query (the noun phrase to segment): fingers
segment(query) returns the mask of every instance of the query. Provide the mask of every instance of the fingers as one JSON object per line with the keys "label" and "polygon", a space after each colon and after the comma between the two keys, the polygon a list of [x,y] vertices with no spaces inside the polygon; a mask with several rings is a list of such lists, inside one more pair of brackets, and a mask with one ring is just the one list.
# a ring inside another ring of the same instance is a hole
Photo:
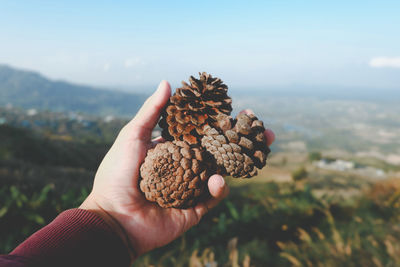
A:
{"label": "fingers", "polygon": [[157,144],[162,143],[166,142],[165,141],[165,140],[162,136],[158,136],[160,137],[157,137],[153,139],[152,140],[149,144],[148,148],[151,149],[149,148],[154,148]]}
{"label": "fingers", "polygon": [[269,129],[266,129],[264,133],[264,135],[266,139],[267,145],[268,147],[272,145],[271,144],[274,142],[275,138],[275,135],[273,131]]}
{"label": "fingers", "polygon": [[150,140],[151,133],[158,121],[163,108],[166,104],[171,94],[171,87],[167,81],[161,81],[157,89],[153,94],[153,95],[148,98],[137,114],[127,125],[139,131],[141,131],[141,135],[149,136],[148,137]]}
{"label": "fingers", "polygon": [[229,194],[229,189],[223,177],[219,175],[214,175],[209,178],[208,183],[209,192],[210,192],[212,198],[203,203],[200,204],[195,207],[195,213],[196,211],[198,217],[200,218],[216,205]]}
{"label": "fingers", "polygon": [[[224,179],[221,175],[217,175],[217,174],[211,176],[208,181],[208,185],[209,191],[211,195],[214,199],[221,199],[226,196],[223,194],[226,193],[225,190],[227,187],[226,183]],[[215,205],[213,206],[207,206],[210,208],[214,207]]]}
{"label": "fingers", "polygon": [[253,111],[250,109],[247,109],[240,111],[239,114],[255,115]]}
{"label": "fingers", "polygon": [[152,142],[156,144],[165,142],[165,139],[161,136],[159,136],[157,137],[152,140]]}

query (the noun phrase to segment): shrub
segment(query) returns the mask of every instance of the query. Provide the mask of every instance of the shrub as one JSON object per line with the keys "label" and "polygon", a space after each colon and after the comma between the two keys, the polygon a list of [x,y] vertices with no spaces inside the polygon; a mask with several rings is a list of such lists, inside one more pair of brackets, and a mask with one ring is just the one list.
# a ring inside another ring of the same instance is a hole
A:
{"label": "shrub", "polygon": [[322,159],[322,156],[320,152],[313,151],[315,152],[310,152],[308,157],[310,161],[317,161]]}
{"label": "shrub", "polygon": [[303,167],[300,168],[292,173],[292,179],[295,181],[300,181],[304,179],[308,176],[308,174],[307,170]]}

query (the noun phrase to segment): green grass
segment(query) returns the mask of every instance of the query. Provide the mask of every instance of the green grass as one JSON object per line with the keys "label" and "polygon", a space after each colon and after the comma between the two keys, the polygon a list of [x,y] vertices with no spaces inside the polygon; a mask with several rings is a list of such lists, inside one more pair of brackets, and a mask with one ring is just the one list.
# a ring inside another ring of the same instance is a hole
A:
{"label": "green grass", "polygon": [[[232,187],[229,197],[204,217],[200,224],[193,228],[180,238],[166,246],[155,250],[139,258],[133,266],[188,266],[196,263],[205,266],[213,262],[230,266],[245,266],[250,259],[251,266],[393,266],[399,265],[400,239],[399,217],[400,187],[396,182],[378,184],[358,198],[351,201],[341,201],[315,197],[309,185],[302,183],[270,183],[261,184],[249,184]],[[14,185],[3,186],[0,191],[0,253],[7,253],[25,238],[49,222],[60,212],[66,209],[78,206],[88,193],[88,188],[68,190],[61,194],[57,193],[57,188],[50,184],[36,192],[30,193]]]}
{"label": "green grass", "polygon": [[[170,244],[142,256],[133,264],[136,266],[226,266],[400,266],[400,183],[396,180],[380,182],[367,189],[373,184],[351,174],[316,171],[308,166],[307,157],[294,163],[289,156],[289,162],[281,165],[291,172],[305,168],[298,182],[267,182],[262,172],[258,179],[265,182],[255,182],[248,180],[227,179],[232,191],[228,197],[208,213],[198,225]],[[109,145],[103,138],[83,141],[76,137],[71,140],[50,139],[40,134],[32,134],[23,129],[0,127],[0,185],[0,253],[8,253],[28,236],[48,223],[64,210],[78,206],[88,194],[94,175],[94,171]],[[335,194],[340,190],[356,189],[360,193],[351,198],[320,197],[316,195],[316,190],[325,190]],[[40,160],[34,156],[40,153]],[[31,153],[22,153],[28,149]]]}

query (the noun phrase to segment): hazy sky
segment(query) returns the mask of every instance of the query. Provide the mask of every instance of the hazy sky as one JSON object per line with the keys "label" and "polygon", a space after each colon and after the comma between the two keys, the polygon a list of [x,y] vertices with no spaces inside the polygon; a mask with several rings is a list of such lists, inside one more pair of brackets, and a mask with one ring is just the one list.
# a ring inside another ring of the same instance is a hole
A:
{"label": "hazy sky", "polygon": [[275,0],[267,1],[97,1],[53,0],[45,1],[1,0],[0,5],[0,62],[16,67],[36,70],[52,78],[97,85],[154,85],[161,79],[168,79],[174,84],[199,71],[207,71],[220,77],[232,87],[260,87],[304,85],[328,85],[400,88],[400,1],[304,1]]}

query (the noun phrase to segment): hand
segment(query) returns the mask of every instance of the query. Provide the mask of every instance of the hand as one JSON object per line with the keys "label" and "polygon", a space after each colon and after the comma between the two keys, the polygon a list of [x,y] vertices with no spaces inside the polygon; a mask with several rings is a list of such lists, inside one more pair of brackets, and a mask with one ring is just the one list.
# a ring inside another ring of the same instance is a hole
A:
{"label": "hand", "polygon": [[[209,178],[208,185],[211,198],[207,201],[189,209],[163,209],[156,204],[147,201],[138,186],[139,176],[139,169],[146,155],[147,151],[157,143],[162,142],[161,138],[151,141],[151,133],[158,121],[161,112],[171,94],[170,86],[167,81],[162,81],[157,90],[145,103],[138,113],[120,132],[117,138],[100,165],[96,174],[92,191],[88,197],[79,208],[90,210],[100,215],[117,233],[136,256],[140,255],[150,250],[167,244],[198,223],[205,213],[219,203],[222,199],[228,195],[229,190],[223,178],[219,175],[214,175]],[[266,131],[267,139],[271,144],[274,138],[272,131]]]}

